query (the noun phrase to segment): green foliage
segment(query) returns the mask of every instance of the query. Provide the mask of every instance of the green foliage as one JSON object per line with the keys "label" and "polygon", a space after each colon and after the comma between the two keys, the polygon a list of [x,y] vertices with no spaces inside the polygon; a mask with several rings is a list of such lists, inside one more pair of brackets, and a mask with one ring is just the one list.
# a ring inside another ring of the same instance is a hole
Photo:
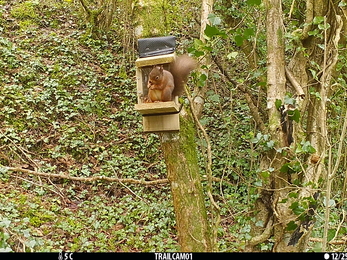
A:
{"label": "green foliage", "polygon": [[309,141],[302,141],[301,143],[297,145],[297,147],[295,151],[298,154],[305,153],[312,154],[316,152],[315,148],[311,145]]}
{"label": "green foliage", "polygon": [[14,17],[20,19],[34,19],[38,18],[38,14],[36,13],[35,6],[37,6],[38,2],[39,1],[25,1],[16,4],[12,7],[11,14]]}
{"label": "green foliage", "polygon": [[19,20],[18,24],[21,30],[28,30],[37,26],[37,22],[39,22],[39,17],[36,8],[38,5],[38,1],[25,1],[14,5],[11,10],[11,15],[15,18]]}
{"label": "green foliage", "polygon": [[215,26],[211,26],[207,24],[206,27],[205,31],[204,32],[205,36],[209,38],[213,38],[215,36],[226,37],[226,36],[225,32],[221,31],[216,27]]}
{"label": "green foliage", "polygon": [[[149,37],[166,35],[171,34],[176,34],[172,32],[178,28],[185,27],[186,30],[191,30],[191,33],[194,33],[194,30],[192,20],[198,15],[200,6],[196,6],[196,1],[192,0],[185,1],[181,0],[167,1],[169,0],[162,0],[158,1],[150,0],[143,3],[137,3],[136,8],[140,14],[138,19],[141,19],[140,24],[143,30],[141,36],[142,37]],[[185,12],[185,15],[181,15],[183,10],[182,9],[182,5],[190,12]],[[145,19],[144,22],[141,18],[150,15],[151,19]],[[180,29],[177,33],[181,34],[182,32]]]}
{"label": "green foliage", "polygon": [[[254,136],[254,127],[249,108],[242,94],[234,84],[239,83],[253,93],[260,85],[264,86],[260,77],[264,72],[260,70],[250,71],[246,56],[241,50],[240,46],[254,39],[258,28],[250,22],[246,27],[226,26],[227,15],[231,17],[239,17],[248,21],[249,16],[244,14],[250,8],[257,8],[259,1],[240,2],[234,5],[239,7],[234,9],[233,3],[229,1],[217,1],[215,5],[215,12],[209,16],[210,25],[206,26],[205,33],[205,42],[195,39],[193,45],[188,49],[191,54],[197,57],[201,57],[211,54],[235,82],[230,82],[213,62],[202,67],[210,72],[208,76],[196,74],[196,85],[200,87],[208,85],[209,89],[206,93],[203,116],[200,121],[208,133],[212,144],[213,175],[227,181],[229,185],[221,185],[216,183],[215,190],[221,210],[222,220],[222,227],[218,232],[219,238],[218,242],[220,250],[231,251],[239,251],[244,249],[245,242],[252,237],[251,228],[253,220],[249,217],[248,212],[252,211],[255,201],[258,197],[256,188],[262,185],[258,177],[257,165],[259,152],[264,148],[270,150],[274,148],[274,143],[266,133]],[[200,142],[201,151],[205,151],[206,143]],[[205,167],[205,158],[201,157],[201,168]],[[230,235],[229,242],[224,239]],[[267,175],[263,172],[259,174]]]}
{"label": "green foliage", "polygon": [[246,3],[247,5],[251,6],[256,5],[260,5],[262,1],[263,0],[247,0]]}
{"label": "green foliage", "polygon": [[[92,193],[77,192],[78,186],[66,186],[76,191],[68,205],[59,197],[45,196],[45,203],[40,203],[41,198],[30,195],[24,195],[14,196],[13,191],[5,190],[10,193],[10,199],[6,198],[7,194],[1,195],[0,200],[2,204],[1,210],[0,227],[11,233],[15,233],[24,240],[27,250],[44,251],[57,251],[61,250],[72,251],[152,251],[157,250],[164,251],[177,251],[177,243],[170,235],[174,224],[172,207],[166,198],[159,199],[150,195],[139,199],[127,193],[125,188],[120,190],[126,194],[118,199],[101,195],[98,186],[91,187]],[[11,236],[6,232],[0,233],[2,250],[9,251],[17,242],[15,237]],[[134,188],[135,193],[143,193],[143,190]],[[10,221],[15,217],[19,219],[16,221]]]}

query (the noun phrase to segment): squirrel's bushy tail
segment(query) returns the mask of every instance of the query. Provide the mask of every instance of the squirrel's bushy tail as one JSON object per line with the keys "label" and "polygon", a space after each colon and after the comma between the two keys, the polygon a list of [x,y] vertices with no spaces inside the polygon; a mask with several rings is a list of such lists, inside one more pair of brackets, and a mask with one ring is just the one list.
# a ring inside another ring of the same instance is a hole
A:
{"label": "squirrel's bushy tail", "polygon": [[184,55],[177,57],[174,62],[171,63],[170,67],[170,71],[173,76],[174,80],[174,83],[175,87],[173,91],[173,96],[180,96],[184,91],[184,86],[186,83],[189,75],[191,71],[197,68],[197,63],[194,59],[187,55]]}

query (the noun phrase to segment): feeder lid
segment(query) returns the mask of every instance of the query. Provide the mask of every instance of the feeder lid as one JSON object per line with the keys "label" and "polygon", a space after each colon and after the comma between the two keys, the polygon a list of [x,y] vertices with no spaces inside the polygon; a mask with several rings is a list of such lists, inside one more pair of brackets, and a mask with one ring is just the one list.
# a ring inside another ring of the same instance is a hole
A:
{"label": "feeder lid", "polygon": [[175,37],[173,36],[164,36],[166,37],[161,37],[143,38],[138,40],[138,49],[140,58],[155,56],[174,53],[175,49]]}

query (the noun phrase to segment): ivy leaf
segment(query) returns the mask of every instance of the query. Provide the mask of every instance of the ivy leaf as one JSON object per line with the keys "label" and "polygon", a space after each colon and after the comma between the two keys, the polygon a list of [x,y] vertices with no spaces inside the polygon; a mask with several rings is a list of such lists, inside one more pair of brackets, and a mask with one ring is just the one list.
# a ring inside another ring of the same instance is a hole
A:
{"label": "ivy leaf", "polygon": [[260,227],[264,227],[264,221],[259,220],[259,222],[258,220],[255,224],[255,226]]}
{"label": "ivy leaf", "polygon": [[255,35],[255,33],[253,29],[251,28],[246,28],[244,31],[244,37],[247,39],[251,38],[250,37]]}
{"label": "ivy leaf", "polygon": [[268,179],[270,176],[270,172],[266,171],[262,171],[260,174],[263,179]]}
{"label": "ivy leaf", "polygon": [[218,28],[214,27],[216,26],[211,26],[207,24],[204,32],[206,36],[209,36],[207,37],[212,38],[214,36],[219,34],[219,32]]}
{"label": "ivy leaf", "polygon": [[297,123],[299,123],[300,117],[300,111],[297,109],[296,109],[292,111],[288,111],[288,115],[290,118],[291,119]]}
{"label": "ivy leaf", "polygon": [[220,31],[217,27],[213,26],[211,26],[207,24],[204,32],[207,37],[212,38],[214,36],[220,36],[224,37],[227,35],[224,32]]}
{"label": "ivy leaf", "polygon": [[276,143],[272,140],[271,140],[267,142],[266,145],[268,148],[273,148],[275,144]]}
{"label": "ivy leaf", "polygon": [[324,30],[328,30],[330,28],[330,24],[328,23],[324,24],[319,24],[318,27],[319,29]]}
{"label": "ivy leaf", "polygon": [[295,98],[291,97],[286,95],[284,98],[284,103],[290,105],[295,105]]}
{"label": "ivy leaf", "polygon": [[312,154],[316,152],[315,148],[311,145],[309,141],[305,141],[301,142],[302,147],[302,151],[308,153]]}
{"label": "ivy leaf", "polygon": [[328,237],[327,235],[328,241],[330,241],[334,238],[336,231],[336,229],[329,229],[328,232]]}
{"label": "ivy leaf", "polygon": [[316,16],[315,18],[314,16],[313,23],[313,24],[317,25],[322,23],[324,21],[324,17],[322,16]]}
{"label": "ivy leaf", "polygon": [[259,5],[261,4],[261,0],[247,0],[246,3],[246,4],[250,6]]}
{"label": "ivy leaf", "polygon": [[290,192],[288,196],[291,198],[298,198],[298,193],[296,192],[291,192],[291,194]]}
{"label": "ivy leaf", "polygon": [[212,13],[211,12],[208,16],[208,20],[210,21],[212,25],[220,25],[222,21],[221,18]]}
{"label": "ivy leaf", "polygon": [[199,86],[202,87],[204,86],[207,79],[207,75],[203,73],[203,74],[200,75],[198,83]]}
{"label": "ivy leaf", "polygon": [[7,167],[0,166],[0,174],[4,174],[7,173],[8,169]]}
{"label": "ivy leaf", "polygon": [[300,206],[298,201],[296,201],[292,203],[289,207],[291,210],[292,208],[293,213],[296,215],[300,215],[305,212],[305,209],[301,206]]}
{"label": "ivy leaf", "polygon": [[238,52],[232,52],[228,54],[227,57],[229,59],[234,59],[238,56]]}
{"label": "ivy leaf", "polygon": [[294,221],[291,221],[287,224],[286,229],[287,231],[291,231],[296,229],[298,226]]}
{"label": "ivy leaf", "polygon": [[210,100],[210,101],[218,103],[220,102],[220,95],[216,94],[214,94],[208,97]]}
{"label": "ivy leaf", "polygon": [[325,50],[325,45],[323,44],[317,44],[317,46],[323,50]]}
{"label": "ivy leaf", "polygon": [[11,222],[9,219],[5,218],[4,217],[1,221],[0,219],[0,227],[8,228],[10,226]]}
{"label": "ivy leaf", "polygon": [[319,30],[318,29],[314,29],[316,30],[310,31],[309,30],[308,35],[313,36],[317,36],[319,34]]}
{"label": "ivy leaf", "polygon": [[276,107],[279,111],[280,106],[281,108],[282,103],[283,102],[279,99],[276,99],[275,104]]}
{"label": "ivy leaf", "polygon": [[242,46],[244,38],[240,35],[236,35],[234,39],[236,44],[238,47]]}
{"label": "ivy leaf", "polygon": [[[328,206],[331,207],[335,207],[336,205],[336,204],[335,200],[331,199],[328,201]],[[324,206],[326,206],[326,202],[324,199],[323,202]]]}
{"label": "ivy leaf", "polygon": [[290,168],[289,165],[290,167],[290,163],[285,163],[285,165],[284,163],[280,169],[280,172],[283,173],[288,173],[288,172]]}
{"label": "ivy leaf", "polygon": [[257,187],[262,187],[262,180],[258,180],[254,182],[254,185]]}

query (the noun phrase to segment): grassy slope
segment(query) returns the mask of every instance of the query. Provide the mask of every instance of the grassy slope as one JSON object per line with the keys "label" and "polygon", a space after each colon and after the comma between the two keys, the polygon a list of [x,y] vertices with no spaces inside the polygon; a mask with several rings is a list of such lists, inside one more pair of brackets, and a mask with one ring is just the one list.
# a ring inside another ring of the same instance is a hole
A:
{"label": "grassy slope", "polygon": [[[101,175],[152,180],[165,177],[165,169],[158,152],[158,139],[153,135],[142,135],[141,130],[141,118],[133,110],[133,105],[136,100],[134,72],[132,66],[125,65],[122,47],[115,37],[106,41],[95,41],[86,36],[75,11],[67,3],[58,7],[57,3],[36,5],[29,2],[18,4],[0,0],[0,161],[1,165],[21,167],[28,169],[79,176],[90,176]],[[168,186],[149,187],[102,183],[87,184],[55,179],[48,180],[1,170],[0,175],[0,250],[30,251],[148,251],[177,250],[178,246],[175,236],[174,219]]]}

